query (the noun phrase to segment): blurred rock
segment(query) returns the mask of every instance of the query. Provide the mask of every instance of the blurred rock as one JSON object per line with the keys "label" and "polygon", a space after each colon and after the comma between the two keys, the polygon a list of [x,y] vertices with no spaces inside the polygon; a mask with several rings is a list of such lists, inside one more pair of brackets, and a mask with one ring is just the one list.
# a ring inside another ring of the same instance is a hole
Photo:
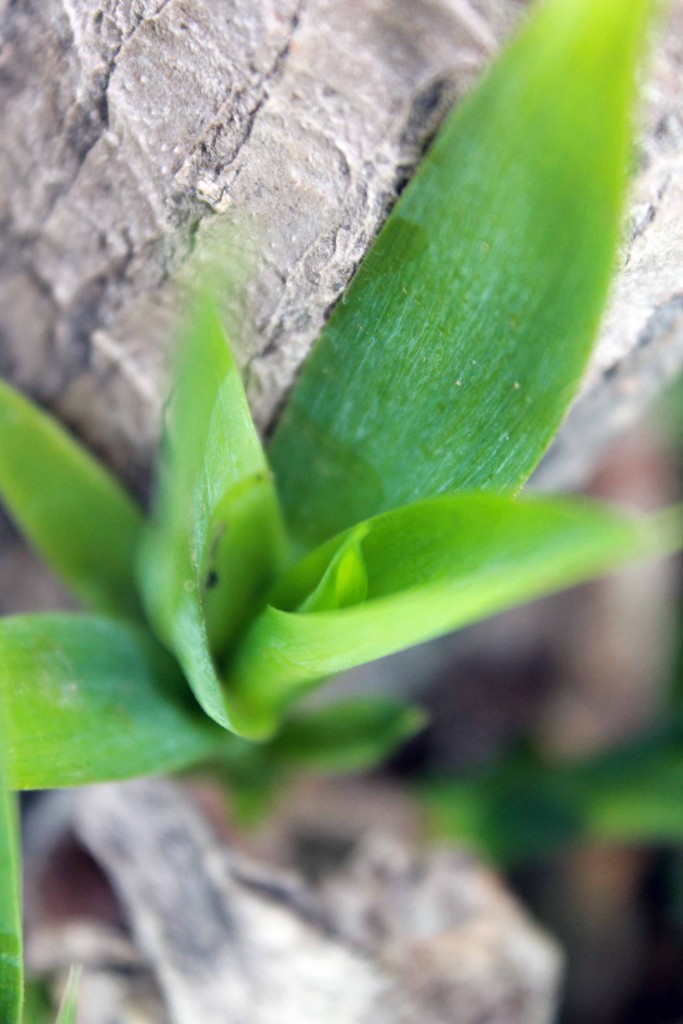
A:
{"label": "blurred rock", "polygon": [[[344,865],[313,886],[294,873],[248,858],[218,840],[185,792],[170,783],[150,781],[98,787],[47,797],[30,814],[27,829],[27,870],[31,885],[27,950],[30,965],[44,973],[62,972],[69,957],[79,957],[86,962],[79,1024],[151,1022],[263,1024],[307,1023],[367,1024],[550,1024],[554,1016],[562,962],[556,946],[531,922],[493,874],[461,851],[417,852],[397,835],[368,833]],[[82,902],[78,879],[87,887],[88,870],[70,878],[64,856],[77,842],[109,882],[123,914],[121,925],[78,921],[63,912],[58,921],[46,911],[45,877],[63,879],[66,900],[75,881],[75,904]],[[159,1017],[160,997],[166,1009]]]}

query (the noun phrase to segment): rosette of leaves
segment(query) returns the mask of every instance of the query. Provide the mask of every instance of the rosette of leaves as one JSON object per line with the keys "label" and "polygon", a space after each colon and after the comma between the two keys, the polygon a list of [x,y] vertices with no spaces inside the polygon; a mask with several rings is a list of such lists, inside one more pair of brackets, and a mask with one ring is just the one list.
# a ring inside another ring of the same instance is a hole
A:
{"label": "rosette of leaves", "polygon": [[14,616],[0,622],[0,694],[4,735],[0,883],[3,887],[0,999],[5,1021],[19,1021],[21,985],[14,812],[9,789],[68,786],[168,771],[213,759],[235,780],[278,779],[297,766],[345,770],[368,767],[421,725],[421,713],[387,698],[306,709],[296,705],[313,688],[335,673],[417,643],[670,545],[669,529],[581,502],[517,496],[552,438],[579,383],[598,330],[618,245],[638,62],[651,7],[649,0],[549,0],[534,13],[476,90],[453,113],[400,199],[305,365],[265,455],[214,302],[206,297],[196,303],[184,332],[160,451],[155,502],[149,520],[113,478],[54,421],[6,385],[0,385],[0,498],[26,537],[88,609],[85,613]]}

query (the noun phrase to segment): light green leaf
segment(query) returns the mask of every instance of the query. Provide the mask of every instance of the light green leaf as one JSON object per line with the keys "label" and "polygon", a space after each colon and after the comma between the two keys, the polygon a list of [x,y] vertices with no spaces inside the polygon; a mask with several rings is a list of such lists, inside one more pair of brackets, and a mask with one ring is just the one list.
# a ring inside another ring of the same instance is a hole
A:
{"label": "light green leaf", "polygon": [[230,353],[217,311],[206,298],[195,310],[180,354],[175,390],[169,403],[154,518],[143,545],[140,576],[147,609],[158,635],[175,654],[204,710],[224,727],[231,727],[231,716],[216,665],[263,598],[284,559],[285,546],[276,495],[262,448],[253,424],[239,374]]}
{"label": "light green leaf", "polygon": [[7,726],[6,758],[11,785],[24,789],[63,787],[169,771],[204,759],[213,754],[226,735],[206,718],[194,702],[174,660],[143,631],[115,620],[75,615],[59,614],[22,616],[0,619],[0,701],[4,704]]}
{"label": "light green leaf", "polygon": [[427,497],[463,489],[511,490],[522,486],[552,438],[581,377],[595,337],[616,257],[637,59],[641,51],[650,0],[546,0],[474,93],[457,108],[401,197],[314,350],[287,405],[269,451],[288,525],[296,542],[305,549],[379,512]]}
{"label": "light green leaf", "polygon": [[367,524],[361,524],[349,532],[343,540],[316,588],[307,596],[297,610],[301,612],[314,612],[335,610],[362,603],[366,598],[368,585],[367,572],[363,556],[361,542],[368,531]]}
{"label": "light green leaf", "polygon": [[[533,598],[599,574],[661,543],[640,524],[581,503],[545,500],[520,500],[477,492],[432,499],[394,511],[366,522],[358,553],[367,576],[366,597],[360,604],[331,611],[300,612],[348,540],[349,533],[324,544],[285,575],[273,593],[271,603],[247,633],[228,672],[230,686],[245,715],[241,723],[246,735],[265,737],[272,732],[282,711],[294,697],[323,677],[411,646]],[[668,544],[672,526],[663,529]]]}
{"label": "light green leaf", "polygon": [[65,992],[56,1022],[56,1024],[76,1024],[78,990],[80,981],[80,976],[81,972],[79,968],[71,968]]}
{"label": "light green leaf", "polygon": [[284,768],[335,774],[366,771],[382,763],[401,745],[417,733],[426,724],[426,715],[419,709],[389,698],[367,697],[353,699],[314,709],[300,711],[285,723],[280,733],[263,749],[268,758]]}
{"label": "light green leaf", "polygon": [[84,603],[101,612],[137,617],[142,614],[134,577],[135,553],[142,525],[141,513],[111,476],[51,418],[0,380],[0,499],[33,546]]}
{"label": "light green leaf", "polygon": [[21,878],[18,833],[18,816],[15,796],[10,792],[5,762],[5,729],[3,708],[0,703],[0,1020],[5,1024],[20,1024],[22,1016],[23,988],[23,953],[21,907]]}

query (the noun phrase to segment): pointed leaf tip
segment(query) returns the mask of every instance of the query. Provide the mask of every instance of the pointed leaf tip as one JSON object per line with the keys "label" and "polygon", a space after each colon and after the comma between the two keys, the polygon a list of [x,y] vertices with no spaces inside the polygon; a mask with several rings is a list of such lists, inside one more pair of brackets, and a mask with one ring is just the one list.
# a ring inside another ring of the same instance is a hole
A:
{"label": "pointed leaf tip", "polygon": [[285,540],[274,485],[214,300],[205,295],[192,309],[180,348],[174,388],[168,406],[152,522],[147,529],[138,567],[146,607],[158,636],[177,657],[197,698],[208,715],[227,729],[236,729],[236,718],[220,675],[220,662],[271,584],[285,557]]}
{"label": "pointed leaf tip", "polygon": [[301,549],[309,548],[349,526],[388,509],[445,492],[479,488],[497,491],[518,488],[528,477],[553,436],[580,381],[597,332],[616,255],[624,192],[624,172],[631,139],[635,71],[651,6],[647,0],[551,0],[539,6],[473,94],[457,108],[399,200],[304,367],[269,448],[288,524]]}

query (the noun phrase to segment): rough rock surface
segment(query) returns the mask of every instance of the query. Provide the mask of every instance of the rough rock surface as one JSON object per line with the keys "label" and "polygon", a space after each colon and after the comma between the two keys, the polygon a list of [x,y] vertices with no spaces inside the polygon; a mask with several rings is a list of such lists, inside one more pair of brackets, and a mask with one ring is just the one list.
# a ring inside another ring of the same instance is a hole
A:
{"label": "rough rock surface", "polygon": [[[64,967],[74,955],[85,964],[79,1020],[86,1024],[139,1021],[143,1004],[153,1024],[290,1024],[414,1024],[549,1024],[554,1016],[562,962],[555,944],[531,922],[493,874],[463,852],[451,849],[419,854],[400,836],[368,836],[356,849],[350,862],[316,886],[290,871],[245,859],[217,837],[182,790],[167,782],[147,781],[105,786],[49,797],[28,822],[27,832],[28,904],[28,956],[33,968],[49,973]],[[93,920],[93,887],[80,920],[73,912],[48,920],[50,886],[42,881],[43,907],[37,906],[41,871],[59,869],[63,903],[83,901],[88,875],[81,851],[69,898],[69,859],[65,857],[64,838],[72,835],[72,865],[75,837],[103,872],[117,896],[121,916]]]}
{"label": "rough rock surface", "polygon": [[[225,260],[248,268],[248,286],[230,301],[235,343],[258,421],[264,428],[276,413],[295,373],[446,110],[465,91],[520,15],[520,0],[87,0],[0,0],[2,47],[0,54],[0,221],[3,237],[0,271],[0,371],[40,398],[71,424],[133,484],[144,491],[164,386],[164,364],[178,293],[169,283],[191,252],[205,249],[211,235],[229,239]],[[683,0],[673,0],[670,26],[661,36],[647,92],[644,136],[622,274],[592,374],[548,466],[546,480],[562,483],[577,460],[584,467],[589,449],[634,412],[681,360],[683,312],[683,91],[679,90],[683,57]]]}

